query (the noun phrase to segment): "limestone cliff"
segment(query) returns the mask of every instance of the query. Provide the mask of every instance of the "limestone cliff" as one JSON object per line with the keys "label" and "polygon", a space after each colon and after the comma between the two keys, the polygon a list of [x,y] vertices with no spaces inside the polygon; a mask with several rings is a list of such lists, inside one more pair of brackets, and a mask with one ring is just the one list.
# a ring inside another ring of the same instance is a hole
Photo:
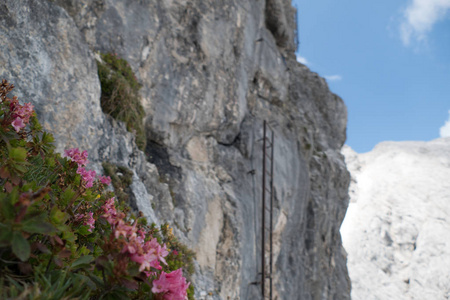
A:
{"label": "limestone cliff", "polygon": [[[349,178],[340,150],[345,140],[346,109],[341,99],[330,92],[324,79],[296,61],[294,38],[294,11],[289,0],[209,0],[199,1],[179,0],[5,0],[0,5],[0,76],[17,85],[16,94],[24,101],[33,101],[43,124],[57,136],[59,150],[75,146],[88,150],[99,171],[101,162],[105,160],[131,168],[135,174],[131,188],[137,206],[151,221],[172,223],[178,236],[197,252],[195,282],[197,299],[260,299],[260,222],[261,198],[262,124],[264,119],[275,124],[275,165],[275,295],[280,299],[349,299],[350,285],[339,230],[348,202],[347,190]],[[133,137],[122,124],[103,114],[100,107],[100,87],[95,59],[95,51],[116,53],[128,61],[143,86],[141,96],[146,113],[145,124],[148,142],[145,152],[138,150]]]}
{"label": "limestone cliff", "polygon": [[351,202],[341,230],[345,247],[348,253],[348,264],[353,286],[352,295],[353,300],[390,299],[408,300],[431,299],[450,299],[450,226],[448,222],[450,218],[450,185],[448,181],[450,174],[450,138],[442,138],[427,142],[382,142],[368,153],[357,154],[348,147],[343,148],[348,167],[352,174],[351,193]]}

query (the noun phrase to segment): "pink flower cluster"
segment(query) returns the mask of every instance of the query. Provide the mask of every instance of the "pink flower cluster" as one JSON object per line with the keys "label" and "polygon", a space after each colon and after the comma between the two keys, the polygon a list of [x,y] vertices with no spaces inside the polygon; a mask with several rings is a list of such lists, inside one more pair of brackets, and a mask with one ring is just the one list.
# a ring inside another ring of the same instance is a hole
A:
{"label": "pink flower cluster", "polygon": [[87,170],[83,167],[78,167],[77,174],[80,174],[82,178],[85,183],[86,188],[88,188],[92,187],[95,180],[96,174],[97,173],[93,170]]}
{"label": "pink flower cluster", "polygon": [[95,227],[95,219],[93,218],[93,214],[92,212],[88,212],[85,216],[85,214],[76,214],[75,216],[75,220],[78,221],[83,221],[83,225],[85,225],[89,226],[89,227],[88,231],[91,232]]}
{"label": "pink flower cluster", "polygon": [[156,238],[151,239],[151,240],[144,243],[142,239],[136,239],[129,241],[133,248],[133,251],[129,251],[130,255],[130,259],[135,262],[140,264],[139,271],[150,270],[152,267],[161,270],[160,261],[167,265],[167,263],[164,258],[169,254],[165,244],[162,246],[158,243]]}
{"label": "pink flower cluster", "polygon": [[181,268],[168,274],[163,271],[162,272],[159,279],[153,281],[153,285],[152,290],[153,293],[164,293],[163,297],[166,300],[183,300],[187,299],[187,290],[190,284],[191,283],[186,283],[186,278],[182,275],[182,270]]}
{"label": "pink flower cluster", "polygon": [[[165,244],[162,247],[158,242],[156,238],[146,241],[145,242],[146,232],[136,227],[137,223],[136,221],[133,225],[126,224],[123,219],[124,215],[117,212],[114,202],[114,198],[110,198],[102,207],[104,213],[102,216],[112,225],[114,237],[118,240],[121,236],[127,241],[120,253],[127,253],[131,260],[139,264],[140,264],[139,272],[150,271],[151,267],[161,270],[160,262],[167,264],[164,258],[169,254]],[[147,276],[152,273],[146,272]]]}
{"label": "pink flower cluster", "polygon": [[77,163],[79,167],[85,166],[88,162],[88,158],[87,160],[88,154],[86,150],[85,149],[82,153],[78,148],[73,148],[71,149],[65,150],[65,155],[70,158],[71,158],[71,160]]}
{"label": "pink flower cluster", "polygon": [[[96,178],[96,172],[93,170],[87,170],[83,167],[88,163],[88,154],[86,150],[82,152],[77,148],[73,148],[64,151],[67,158],[68,157],[78,165],[77,174],[80,174],[82,178],[85,183],[86,188],[92,187],[94,182]],[[100,176],[99,179],[103,184],[109,185],[111,182],[111,178],[108,176]]]}
{"label": "pink flower cluster", "polygon": [[87,171],[84,167],[88,162],[88,154],[86,150],[85,149],[82,153],[78,148],[74,148],[66,150],[65,151],[65,155],[78,164],[77,174],[80,174],[83,180],[86,184],[86,187],[89,188],[93,186],[93,183],[95,179],[96,173],[95,171],[91,170],[92,171]]}
{"label": "pink flower cluster", "polygon": [[18,100],[14,99],[10,104],[10,110],[12,114],[12,118],[13,120],[11,124],[14,128],[17,133],[29,123],[29,120],[34,111],[34,106],[30,103],[26,103],[23,105],[18,104]]}
{"label": "pink flower cluster", "polygon": [[115,225],[116,221],[116,219],[120,219],[118,218],[118,214],[115,207],[115,202],[114,204],[115,197],[108,199],[102,207],[104,214],[101,216],[107,219],[106,220],[112,225]]}

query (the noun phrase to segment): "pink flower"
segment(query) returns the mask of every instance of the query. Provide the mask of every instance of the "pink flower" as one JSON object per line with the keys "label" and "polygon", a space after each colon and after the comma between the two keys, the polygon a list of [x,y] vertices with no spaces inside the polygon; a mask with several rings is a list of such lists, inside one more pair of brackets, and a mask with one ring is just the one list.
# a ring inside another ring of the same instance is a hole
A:
{"label": "pink flower", "polygon": [[30,103],[25,103],[23,106],[18,103],[17,99],[14,99],[10,104],[10,109],[12,118],[14,119],[12,123],[11,123],[15,130],[18,132],[23,128],[25,127],[28,122],[29,124],[29,119],[33,113],[33,110],[34,106]]}
{"label": "pink flower", "polygon": [[140,229],[136,231],[137,235],[137,240],[142,244],[144,244],[144,242],[146,235],[146,231],[141,229]]}
{"label": "pink flower", "polygon": [[105,203],[103,207],[109,210],[111,209],[115,209],[115,197],[111,197],[113,198],[108,199]]}
{"label": "pink flower", "polygon": [[115,208],[114,200],[115,198],[114,197],[109,199],[108,199],[102,207],[104,214],[101,216],[105,218],[111,225],[115,225],[118,221],[116,219],[118,214]]}
{"label": "pink flower", "polygon": [[[130,253],[130,259],[140,265],[139,271],[150,270],[152,267],[158,269],[163,269],[160,265],[160,261],[166,264],[165,258],[168,254],[165,243],[163,247],[158,243],[156,238],[153,239],[144,243],[142,239],[138,236],[131,239],[130,243],[134,243],[135,246],[138,250],[134,253]],[[122,249],[122,253],[126,252]]]}
{"label": "pink flower", "polygon": [[121,251],[122,254],[127,254],[130,260],[138,264],[139,264],[139,271],[144,272],[148,277],[153,272],[152,268],[159,270],[161,270],[160,262],[161,262],[167,265],[165,258],[169,253],[165,244],[163,245],[159,244],[155,237],[148,241],[145,241],[147,233],[146,231],[139,228],[136,221],[131,225],[123,220],[125,215],[122,213],[118,213],[115,207],[114,198],[111,198],[106,201],[102,208],[103,212],[102,217],[106,219],[112,228],[113,237],[120,240],[124,245]]}
{"label": "pink flower", "polygon": [[32,114],[34,110],[34,106],[30,103],[25,103],[23,106],[24,109],[28,115],[31,115]]}
{"label": "pink flower", "polygon": [[20,129],[21,129],[25,127],[26,126],[25,123],[24,123],[22,118],[18,117],[16,117],[14,121],[11,123],[17,133],[18,131],[19,133]]}
{"label": "pink flower", "polygon": [[73,148],[71,149],[65,150],[65,155],[70,158],[71,158],[71,160],[77,163],[79,168],[80,167],[84,166],[88,163],[87,156],[88,158],[88,154],[86,150],[80,153],[80,150],[77,148]]}
{"label": "pink flower", "polygon": [[109,185],[111,184],[111,178],[108,176],[100,176],[99,179],[102,184]]}
{"label": "pink flower", "polygon": [[84,217],[86,215],[82,214],[75,214],[74,218],[75,216],[75,221],[81,221]]}
{"label": "pink flower", "polygon": [[164,293],[163,295],[164,299],[169,300],[185,300],[187,296],[187,289],[191,283],[186,283],[186,278],[182,274],[182,268],[167,274],[163,270],[159,279],[153,281],[153,285],[152,290],[153,293]]}
{"label": "pink flower", "polygon": [[115,238],[119,238],[121,235],[126,238],[131,230],[131,226],[125,224],[123,220],[118,220],[118,222],[114,232]]}
{"label": "pink flower", "polygon": [[165,259],[163,258],[165,257],[169,254],[169,250],[168,252],[167,248],[165,243],[162,248],[160,244],[158,250],[158,252],[159,260],[165,264],[166,266],[167,264],[167,263]]}
{"label": "pink flower", "polygon": [[177,254],[178,256],[178,253],[175,249],[174,251],[173,249],[172,254],[176,256]]}
{"label": "pink flower", "polygon": [[93,218],[93,214],[92,212],[88,212],[85,216],[85,214],[77,214],[73,217],[75,217],[75,221],[79,222],[83,221],[83,225],[89,226],[89,227],[88,231],[91,232],[95,228],[94,223],[95,225],[95,219]]}
{"label": "pink flower", "polygon": [[91,232],[95,228],[94,223],[95,225],[95,219],[93,218],[93,214],[92,212],[88,212],[87,215],[87,219],[84,223],[84,225],[90,226],[89,227],[88,231]]}
{"label": "pink flower", "polygon": [[24,119],[28,121],[33,112],[33,110],[34,106],[30,103],[26,103],[22,106],[19,104],[15,105],[15,107],[13,113]]}
{"label": "pink flower", "polygon": [[144,244],[144,246],[140,249],[139,253],[137,253],[130,255],[130,259],[140,265],[139,271],[141,272],[145,270],[150,270],[152,266],[153,267],[159,266],[157,251],[157,249],[153,248],[151,244],[150,246],[150,241],[149,241]]}
{"label": "pink flower", "polygon": [[157,272],[153,272],[145,271],[144,272],[147,278],[151,276],[157,276]]}
{"label": "pink flower", "polygon": [[122,253],[124,253],[135,254],[140,248],[136,246],[140,246],[138,245],[137,245],[131,241],[131,242],[125,245],[121,252]]}
{"label": "pink flower", "polygon": [[92,187],[96,176],[96,172],[94,170],[90,170],[88,171],[84,168],[79,166],[78,171],[77,169],[77,174],[80,174],[83,180],[86,184],[86,188],[88,188]]}

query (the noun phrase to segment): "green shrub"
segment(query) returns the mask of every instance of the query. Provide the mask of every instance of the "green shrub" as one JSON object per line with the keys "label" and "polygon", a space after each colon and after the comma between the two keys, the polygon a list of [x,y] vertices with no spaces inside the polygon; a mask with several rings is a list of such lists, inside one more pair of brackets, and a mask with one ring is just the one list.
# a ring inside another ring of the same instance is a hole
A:
{"label": "green shrub", "polygon": [[[183,300],[193,290],[187,290],[188,286],[179,268],[185,268],[188,274],[192,272],[192,253],[182,245],[177,243],[170,233],[161,230],[163,235],[146,225],[145,219],[128,213],[129,208],[115,200],[114,194],[105,189],[112,179],[105,176],[96,176],[94,171],[86,169],[87,153],[74,148],[65,151],[66,158],[55,152],[52,135],[42,130],[31,104],[20,105],[16,97],[11,99],[6,96],[14,87],[3,80],[0,87],[0,299],[173,299]],[[180,248],[184,256],[174,255]],[[129,185],[131,179],[123,178]]]}
{"label": "green shrub", "polygon": [[130,132],[135,131],[136,135],[136,143],[141,150],[144,150],[146,145],[146,138],[143,120],[145,113],[140,101],[139,91],[141,87],[129,65],[126,60],[119,58],[116,54],[106,53],[108,54],[101,54],[102,61],[97,62],[99,78],[101,83],[101,106],[104,112],[110,115],[114,118],[125,123]]}

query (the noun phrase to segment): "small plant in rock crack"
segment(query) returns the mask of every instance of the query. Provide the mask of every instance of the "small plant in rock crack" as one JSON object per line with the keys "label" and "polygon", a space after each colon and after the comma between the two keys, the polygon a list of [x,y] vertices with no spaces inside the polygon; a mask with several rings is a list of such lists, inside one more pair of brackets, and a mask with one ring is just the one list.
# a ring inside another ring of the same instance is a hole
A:
{"label": "small plant in rock crack", "polygon": [[75,148],[66,150],[63,156],[55,152],[52,135],[43,130],[36,117],[33,106],[29,103],[21,105],[16,97],[6,97],[14,87],[3,80],[0,86],[0,299],[150,299],[183,300],[187,298],[190,285],[183,275],[182,265],[173,256],[173,252],[152,227],[146,226],[145,220],[126,213],[115,199],[114,193],[106,191],[106,187],[112,182],[110,177],[96,175],[95,171],[88,169],[88,153]]}
{"label": "small plant in rock crack", "polygon": [[145,114],[144,110],[140,101],[139,89],[142,88],[127,61],[117,56],[117,54],[109,53],[101,53],[101,61],[98,61],[98,73],[101,85],[101,106],[103,111],[119,121],[123,121],[130,132],[135,131],[136,135],[136,143],[141,150],[144,150],[146,145],[146,139],[143,121]]}

